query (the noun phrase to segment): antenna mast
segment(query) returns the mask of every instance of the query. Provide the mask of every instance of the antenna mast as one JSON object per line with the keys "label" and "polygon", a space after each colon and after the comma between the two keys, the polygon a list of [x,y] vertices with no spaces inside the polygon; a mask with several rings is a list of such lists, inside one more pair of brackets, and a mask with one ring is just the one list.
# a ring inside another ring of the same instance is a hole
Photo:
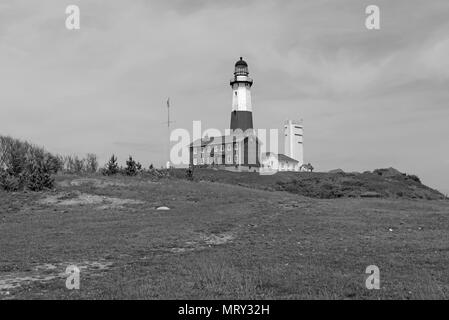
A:
{"label": "antenna mast", "polygon": [[170,167],[170,131],[170,124],[173,123],[174,123],[174,121],[170,121],[170,98],[168,98],[167,101],[167,119],[168,137],[168,160],[166,165],[168,170],[169,166]]}
{"label": "antenna mast", "polygon": [[169,129],[170,126],[170,114],[169,110],[170,106],[170,98],[168,98],[167,101],[167,109],[168,119],[167,123]]}

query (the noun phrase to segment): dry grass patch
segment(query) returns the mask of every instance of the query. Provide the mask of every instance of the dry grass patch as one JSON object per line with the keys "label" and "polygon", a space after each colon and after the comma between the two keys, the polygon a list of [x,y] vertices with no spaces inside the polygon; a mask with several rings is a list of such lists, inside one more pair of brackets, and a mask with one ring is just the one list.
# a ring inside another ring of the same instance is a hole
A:
{"label": "dry grass patch", "polygon": [[[85,277],[87,274],[92,275],[100,275],[102,271],[109,269],[113,263],[105,260],[101,260],[97,261],[64,262],[56,263],[48,263],[34,266],[30,271],[0,273],[0,295],[7,296],[10,294],[10,290],[28,286],[37,283],[43,284],[55,280],[68,278],[65,271],[68,266],[73,265],[79,268],[81,274]],[[64,285],[62,281],[60,285]]]}
{"label": "dry grass patch", "polygon": [[79,191],[75,191],[71,192],[65,192],[59,193],[55,195],[49,195],[43,199],[39,200],[40,204],[48,205],[65,206],[91,205],[98,206],[97,209],[105,209],[122,208],[126,205],[134,205],[143,204],[144,202],[139,200],[129,199],[124,199],[112,197],[102,196],[83,193]]}

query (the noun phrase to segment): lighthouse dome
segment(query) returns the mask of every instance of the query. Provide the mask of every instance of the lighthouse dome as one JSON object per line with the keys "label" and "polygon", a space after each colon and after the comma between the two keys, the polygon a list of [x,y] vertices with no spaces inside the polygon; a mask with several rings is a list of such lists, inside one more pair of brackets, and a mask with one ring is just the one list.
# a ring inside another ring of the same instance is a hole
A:
{"label": "lighthouse dome", "polygon": [[247,61],[244,61],[242,57],[239,58],[241,59],[237,61],[235,65],[236,67],[239,66],[246,66],[246,67],[248,66],[246,62]]}
{"label": "lighthouse dome", "polygon": [[240,57],[240,61],[239,59],[235,64],[235,75],[248,75],[248,64],[244,61],[242,57]]}

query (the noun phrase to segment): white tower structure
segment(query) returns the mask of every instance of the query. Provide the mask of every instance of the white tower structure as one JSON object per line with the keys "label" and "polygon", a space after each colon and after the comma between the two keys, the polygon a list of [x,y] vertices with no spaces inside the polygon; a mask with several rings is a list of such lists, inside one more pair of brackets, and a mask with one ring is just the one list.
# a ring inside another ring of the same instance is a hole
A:
{"label": "white tower structure", "polygon": [[297,121],[293,120],[286,120],[284,127],[284,151],[285,155],[298,161],[299,163],[299,167],[304,164],[303,153],[303,121],[301,120]]}

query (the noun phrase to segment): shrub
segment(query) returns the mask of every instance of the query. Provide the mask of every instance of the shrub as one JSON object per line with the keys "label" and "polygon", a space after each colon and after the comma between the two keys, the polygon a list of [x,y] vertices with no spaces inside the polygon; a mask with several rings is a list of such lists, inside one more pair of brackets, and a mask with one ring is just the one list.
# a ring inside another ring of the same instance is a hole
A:
{"label": "shrub", "polygon": [[66,173],[75,174],[83,173],[85,172],[94,173],[98,171],[99,166],[96,154],[88,153],[85,158],[81,158],[76,155],[60,156],[56,157],[61,164],[58,171],[62,171]]}
{"label": "shrub", "polygon": [[74,159],[74,172],[77,173],[81,173],[85,171],[85,160],[83,159],[78,158],[78,156],[75,156]]}
{"label": "shrub", "polygon": [[98,163],[97,156],[94,154],[91,153],[87,154],[85,161],[85,168],[87,172],[95,173],[98,169]]}
{"label": "shrub", "polygon": [[80,173],[84,171],[85,167],[85,163],[84,159],[79,159],[77,155],[73,156],[69,155],[64,157],[64,171],[68,173],[74,174],[75,173]]}
{"label": "shrub", "polygon": [[133,160],[133,159],[130,155],[129,158],[126,162],[126,166],[127,165],[124,171],[125,174],[131,176],[137,175],[142,169],[142,168],[141,164]]}
{"label": "shrub", "polygon": [[415,175],[407,175],[407,178],[414,181],[418,183],[421,183],[421,181],[419,177]]}
{"label": "shrub", "polygon": [[112,155],[110,159],[103,170],[103,174],[106,175],[114,175],[118,173],[119,169],[119,167],[117,161],[117,157],[114,156],[116,155]]}
{"label": "shrub", "polygon": [[21,187],[23,184],[20,177],[17,177],[3,170],[1,171],[0,172],[0,188],[6,191],[17,191],[22,188]]}
{"label": "shrub", "polygon": [[54,180],[51,174],[50,168],[43,162],[38,162],[40,161],[36,160],[30,165],[28,180],[27,178],[27,186],[29,190],[36,191],[40,191],[44,189],[51,189],[54,183]]}
{"label": "shrub", "polygon": [[25,171],[27,162],[29,158],[32,146],[26,142],[19,141],[10,137],[1,137],[0,143],[1,147],[0,150],[1,154],[0,161],[1,161],[0,166],[10,174],[16,176]]}
{"label": "shrub", "polygon": [[194,173],[194,168],[193,166],[189,166],[189,167],[186,171],[186,176],[187,180],[193,181]]}
{"label": "shrub", "polygon": [[153,180],[158,180],[164,178],[166,178],[170,176],[170,173],[168,169],[164,169],[162,168],[160,169],[154,168],[150,170],[144,172],[145,176],[146,176]]}
{"label": "shrub", "polygon": [[314,168],[310,163],[305,164],[301,165],[300,170],[300,171],[304,170],[305,171],[313,172]]}
{"label": "shrub", "polygon": [[61,163],[59,158],[47,152],[42,148],[32,145],[26,141],[22,141],[8,137],[0,137],[0,187],[7,191],[18,191],[27,188],[34,191],[39,191],[45,189],[53,188],[54,181],[51,175],[57,172],[61,168]]}
{"label": "shrub", "polygon": [[54,174],[55,174],[64,170],[64,162],[63,157],[58,155],[54,156],[50,154],[49,153],[47,160],[47,165],[50,171]]}

